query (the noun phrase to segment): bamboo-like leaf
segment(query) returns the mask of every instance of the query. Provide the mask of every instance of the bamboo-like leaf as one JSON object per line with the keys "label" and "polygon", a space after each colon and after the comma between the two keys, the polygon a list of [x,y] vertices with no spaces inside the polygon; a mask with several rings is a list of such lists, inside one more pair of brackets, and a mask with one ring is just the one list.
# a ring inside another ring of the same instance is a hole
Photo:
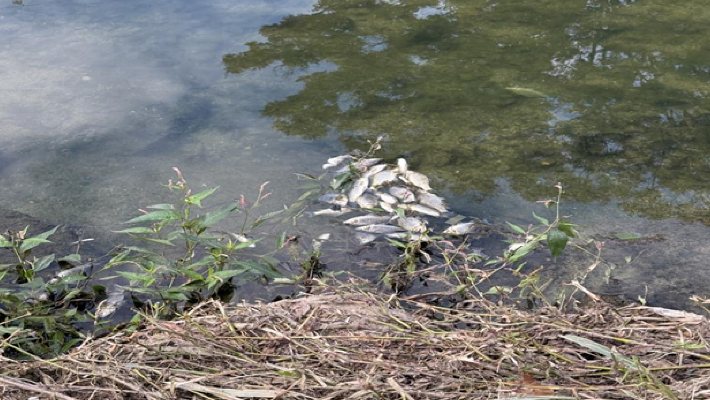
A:
{"label": "bamboo-like leaf", "polygon": [[538,220],[541,224],[548,226],[550,225],[550,223],[548,219],[541,217],[537,215],[533,212],[533,217]]}
{"label": "bamboo-like leaf", "polygon": [[162,203],[160,204],[156,204],[147,206],[146,208],[150,209],[165,210],[174,210],[175,208],[176,207],[172,204],[166,203]]}
{"label": "bamboo-like leaf", "polygon": [[7,240],[4,236],[0,235],[0,248],[8,247],[12,247],[13,245],[11,241]]}
{"label": "bamboo-like leaf", "polygon": [[112,231],[115,233],[134,233],[132,234],[141,233],[149,233],[147,234],[155,233],[153,229],[148,227],[132,227],[130,228],[125,229],[118,231]]}
{"label": "bamboo-like leaf", "polygon": [[506,224],[515,232],[521,234],[526,234],[526,231],[522,228],[518,226],[506,221]]}
{"label": "bamboo-like leaf", "polygon": [[203,200],[207,197],[213,194],[218,188],[219,187],[215,187],[215,188],[205,190],[196,194],[189,196],[186,200],[189,204],[193,204],[199,206],[197,207],[202,207],[201,202]]}
{"label": "bamboo-like leaf", "polygon": [[127,224],[142,222],[151,221],[164,221],[177,220],[181,219],[181,214],[176,211],[172,210],[159,210],[157,211],[153,211],[137,217],[125,222]]}
{"label": "bamboo-like leaf", "polygon": [[240,208],[235,204],[231,204],[217,210],[206,213],[202,218],[200,222],[200,226],[207,228],[211,227],[222,220],[232,212]]}
{"label": "bamboo-like leaf", "polygon": [[23,253],[41,244],[46,243],[52,243],[48,240],[43,238],[35,237],[31,237],[33,238],[28,238],[23,240],[22,243],[19,248],[19,253]]}
{"label": "bamboo-like leaf", "polygon": [[612,358],[621,363],[630,369],[634,370],[638,370],[638,365],[631,359],[616,352],[605,346],[595,342],[589,339],[580,337],[575,335],[563,335],[562,338],[572,342],[596,353]]}
{"label": "bamboo-like leaf", "polygon": [[50,255],[45,256],[34,262],[34,271],[37,272],[41,271],[45,269],[50,265],[52,261],[54,261],[55,256],[54,254],[50,254]]}

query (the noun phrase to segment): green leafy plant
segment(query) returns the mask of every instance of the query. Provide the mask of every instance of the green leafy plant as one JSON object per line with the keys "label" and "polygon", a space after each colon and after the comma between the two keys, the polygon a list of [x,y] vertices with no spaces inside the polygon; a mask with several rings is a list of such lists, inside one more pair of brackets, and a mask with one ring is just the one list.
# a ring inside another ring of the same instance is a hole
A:
{"label": "green leafy plant", "polygon": [[[10,232],[0,235],[0,248],[10,249],[12,262],[0,265],[0,349],[8,354],[20,357],[30,354],[45,357],[59,354],[83,340],[84,336],[76,327],[76,323],[89,320],[88,312],[96,297],[96,292],[87,286],[87,276],[84,268],[75,268],[75,264],[81,263],[81,258],[77,253],[58,258],[53,254],[36,257],[33,253],[38,246],[50,242],[48,238],[56,232],[57,227],[34,236],[28,236],[28,227],[18,232]],[[53,274],[52,269],[56,269],[58,265],[63,265],[70,269]]]}
{"label": "green leafy plant", "polygon": [[[164,304],[165,313],[178,312],[181,305],[196,303],[210,297],[226,300],[232,296],[235,285],[232,280],[238,277],[240,282],[250,279],[273,279],[282,275],[274,268],[273,259],[267,255],[257,255],[243,251],[257,243],[246,235],[270,218],[280,213],[279,211],[252,219],[252,212],[271,194],[265,192],[268,182],[261,185],[255,201],[251,205],[243,195],[238,201],[204,213],[197,213],[197,209],[202,208],[202,202],[218,189],[214,188],[193,194],[179,169],[174,168],[178,179],[168,181],[167,188],[178,193],[178,202],[155,204],[142,209],[143,214],[126,222],[135,226],[119,231],[147,244],[147,246],[128,246],[113,257],[104,268],[123,267],[115,273],[130,282],[126,289]],[[235,212],[243,218],[240,232],[230,232],[215,230],[216,225]]]}

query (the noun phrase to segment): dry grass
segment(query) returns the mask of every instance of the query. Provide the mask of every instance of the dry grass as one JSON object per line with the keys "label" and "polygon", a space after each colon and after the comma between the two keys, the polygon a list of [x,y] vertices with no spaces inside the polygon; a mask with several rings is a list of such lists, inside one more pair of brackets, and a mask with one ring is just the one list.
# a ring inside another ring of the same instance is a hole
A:
{"label": "dry grass", "polygon": [[213,302],[202,304],[177,321],[156,321],[148,317],[146,327],[129,335],[121,333],[88,342],[69,354],[56,359],[25,362],[2,359],[0,374],[0,398],[5,399],[131,399],[431,399],[701,399],[710,398],[710,349],[706,340],[710,326],[706,319],[682,312],[664,316],[663,310],[637,306],[616,309],[601,303],[565,315],[552,307],[529,313],[479,299],[461,303],[455,310],[439,308],[412,300],[389,298],[343,289],[276,303],[227,306]]}

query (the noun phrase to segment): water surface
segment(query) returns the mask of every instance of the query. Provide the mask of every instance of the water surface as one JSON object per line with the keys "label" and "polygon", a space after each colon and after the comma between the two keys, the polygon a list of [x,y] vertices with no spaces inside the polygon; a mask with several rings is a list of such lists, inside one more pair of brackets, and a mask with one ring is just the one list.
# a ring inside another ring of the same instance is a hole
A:
{"label": "water surface", "polygon": [[[196,187],[221,186],[217,201],[226,201],[255,190],[262,181],[272,181],[272,209],[293,201],[300,193],[291,172],[317,173],[324,158],[366,145],[364,140],[387,134],[386,158],[406,157],[414,168],[431,176],[457,211],[498,221],[533,222],[531,212],[546,213],[535,201],[554,196],[553,184],[563,182],[566,188],[564,210],[587,236],[607,241],[608,270],[599,276],[596,289],[645,296],[654,304],[685,306],[690,294],[706,294],[710,278],[707,268],[710,178],[710,63],[706,33],[710,12],[700,1],[336,1],[311,2],[113,2],[83,1],[3,3],[0,13],[1,54],[0,70],[0,206],[52,223],[71,223],[108,231],[135,214],[135,209],[160,200],[172,166],[179,166]],[[587,262],[573,257],[544,263],[559,281],[569,278],[571,264]],[[304,235],[339,229],[335,220],[303,221],[297,230]],[[664,239],[629,243],[613,240],[619,232]],[[334,255],[330,264],[358,265]]]}

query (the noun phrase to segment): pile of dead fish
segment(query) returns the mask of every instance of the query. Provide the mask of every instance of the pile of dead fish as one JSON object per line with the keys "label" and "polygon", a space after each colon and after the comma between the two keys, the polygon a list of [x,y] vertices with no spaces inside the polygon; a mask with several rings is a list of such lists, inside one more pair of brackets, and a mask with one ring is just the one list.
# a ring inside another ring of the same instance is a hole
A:
{"label": "pile of dead fish", "polygon": [[[433,193],[427,175],[410,170],[405,159],[399,158],[396,165],[384,163],[381,158],[359,158],[348,154],[328,159],[322,168],[335,173],[330,183],[330,191],[318,198],[319,202],[330,204],[328,208],[308,213],[312,216],[340,216],[360,211],[361,215],[344,220],[343,224],[355,226],[357,240],[363,245],[382,237],[412,241],[427,241],[430,233],[428,217],[438,218],[451,216],[444,199]],[[475,222],[464,222],[451,225],[440,233],[446,235],[465,235],[475,228]]]}

